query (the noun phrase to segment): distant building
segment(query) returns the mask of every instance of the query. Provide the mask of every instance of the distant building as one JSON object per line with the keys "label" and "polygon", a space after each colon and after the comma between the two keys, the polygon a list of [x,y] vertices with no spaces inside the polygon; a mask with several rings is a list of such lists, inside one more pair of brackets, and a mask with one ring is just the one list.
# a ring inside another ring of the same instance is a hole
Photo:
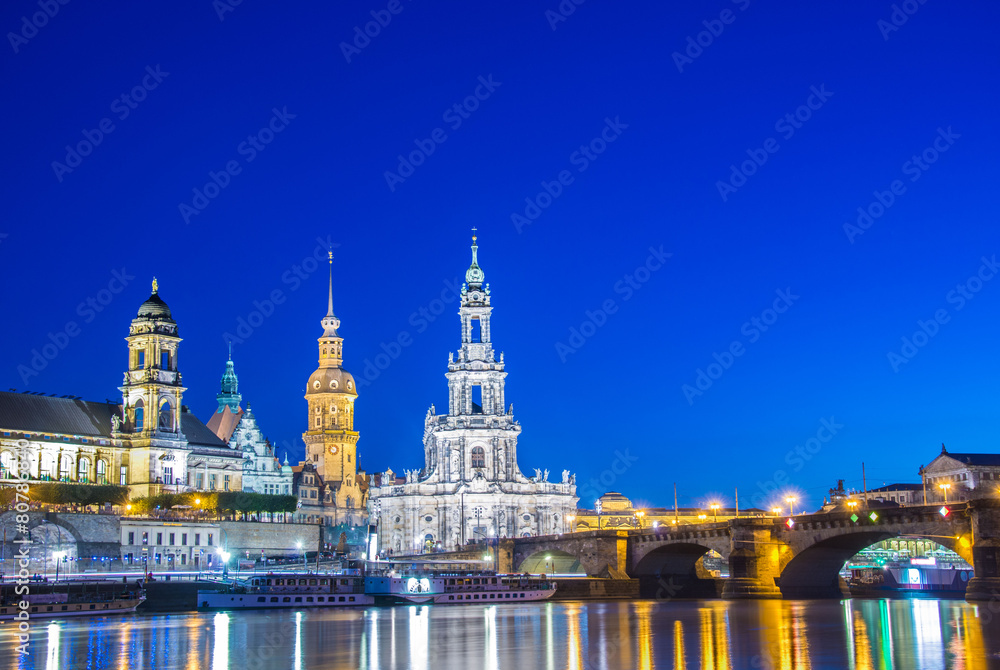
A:
{"label": "distant building", "polygon": [[923,482],[926,487],[928,502],[963,501],[974,497],[995,496],[1000,488],[1000,454],[964,453],[949,453],[943,443],[941,453],[925,467],[921,467],[920,472]]}
{"label": "distant building", "polygon": [[868,490],[869,500],[880,500],[884,502],[895,502],[901,506],[920,505],[924,504],[923,495],[923,485],[920,483],[897,483]]}
{"label": "distant building", "polygon": [[635,508],[631,500],[617,492],[607,492],[596,501],[594,509],[577,509],[573,515],[572,530],[577,532],[597,530],[622,530],[668,526],[696,524],[716,521],[721,522],[737,516],[764,516],[765,512],[757,508],[750,508],[738,510],[720,505],[713,510],[711,502],[702,507],[676,509],[657,507]]}
{"label": "distant building", "polygon": [[238,391],[238,378],[230,355],[221,382],[221,390],[217,396],[218,408],[206,425],[232,449],[241,451],[243,459],[242,491],[278,495],[291,495],[293,488],[293,473],[286,456],[284,466],[278,459],[274,448],[261,431],[249,403],[245,411],[240,406],[242,398]]}
{"label": "distant building", "polygon": [[521,427],[505,404],[505,366],[502,352],[497,359],[491,339],[491,294],[477,259],[478,247],[473,236],[472,264],[467,271],[460,304],[461,343],[457,355],[450,354],[446,376],[448,384],[448,412],[439,415],[431,405],[424,422],[424,468],[405,471],[405,478],[398,478],[391,469],[378,477],[370,492],[369,509],[373,521],[378,523],[380,549],[401,553],[413,553],[428,549],[452,549],[468,543],[498,537],[531,536],[566,532],[576,507],[575,479],[567,469],[550,482],[548,470],[536,469],[533,477],[524,476],[518,465],[517,442]]}

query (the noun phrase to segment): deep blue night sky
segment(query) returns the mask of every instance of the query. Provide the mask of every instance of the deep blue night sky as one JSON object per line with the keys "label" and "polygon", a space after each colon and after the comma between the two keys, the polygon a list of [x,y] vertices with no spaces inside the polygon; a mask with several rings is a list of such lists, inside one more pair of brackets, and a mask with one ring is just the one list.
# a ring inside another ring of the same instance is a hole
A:
{"label": "deep blue night sky", "polygon": [[[997,229],[997,4],[982,2],[904,2],[913,15],[896,14],[890,1],[792,6],[750,0],[680,3],[586,1],[557,21],[558,2],[263,2],[159,1],[103,7],[71,1],[38,30],[22,26],[39,4],[17,0],[0,11],[6,42],[3,62],[5,149],[0,254],[4,324],[0,386],[99,399],[119,397],[128,325],[156,275],[184,338],[179,360],[192,412],[209,419],[226,357],[225,336],[276,290],[284,301],[233,348],[241,391],[271,439],[301,457],[305,382],[316,366],[316,340],[326,305],[327,268],[304,263],[328,239],[335,244],[334,285],[347,366],[358,378],[402,332],[413,341],[361,391],[356,415],[362,466],[370,471],[421,467],[423,418],[429,405],[446,406],[446,355],[458,347],[457,300],[431,323],[420,316],[469,265],[469,228],[479,226],[481,263],[493,291],[495,347],[507,354],[507,397],[523,427],[519,465],[577,472],[583,506],[605,489],[620,490],[641,505],[671,505],[675,480],[684,506],[718,495],[729,505],[736,485],[743,505],[778,477],[815,508],[838,477],[859,488],[864,460],[870,486],[909,480],[947,444],[952,451],[995,451],[1000,363],[995,343],[1000,281],[971,279],[1000,251]],[[119,272],[130,279],[99,313],[85,307]],[[30,361],[51,335],[69,343],[35,375]],[[102,126],[114,128],[79,162],[66,152]],[[606,303],[614,310],[581,341],[570,333]],[[194,195],[232,162],[227,185],[204,202]],[[374,13],[389,25],[343,54]],[[413,171],[398,163],[421,146],[434,148]],[[278,131],[256,150],[247,140],[273,122]],[[933,335],[904,351],[920,320]],[[711,365],[732,347],[740,353],[726,370]],[[80,334],[57,337],[74,320]]]}

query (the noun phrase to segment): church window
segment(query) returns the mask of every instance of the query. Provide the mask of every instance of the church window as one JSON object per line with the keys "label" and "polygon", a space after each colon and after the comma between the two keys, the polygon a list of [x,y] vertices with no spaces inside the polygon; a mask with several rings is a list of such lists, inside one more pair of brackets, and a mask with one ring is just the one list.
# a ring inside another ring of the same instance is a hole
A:
{"label": "church window", "polygon": [[433,518],[430,514],[425,517],[425,521],[429,523],[430,522],[432,522]]}
{"label": "church window", "polygon": [[77,478],[79,482],[86,483],[89,481],[89,460],[84,458],[80,460],[78,467],[78,471]]}
{"label": "church window", "polygon": [[348,379],[347,386],[347,387],[349,390],[353,388],[353,382],[349,380]]}
{"label": "church window", "polygon": [[314,387],[314,389],[319,389],[321,385],[319,380],[316,380],[313,385]]}
{"label": "church window", "polygon": [[217,487],[217,474],[209,474],[209,489],[214,491]]}
{"label": "church window", "polygon": [[172,432],[174,424],[173,411],[169,401],[164,401],[160,407],[159,420],[159,428],[166,431]]}
{"label": "church window", "polygon": [[339,385],[337,380],[331,380],[329,385],[331,389],[337,389]]}
{"label": "church window", "polygon": [[322,410],[321,411],[321,407],[318,405],[316,405],[315,408],[315,414],[320,415]]}
{"label": "church window", "polygon": [[230,475],[226,474],[228,475],[224,475],[224,491],[229,491],[230,489]]}
{"label": "church window", "polygon": [[474,447],[472,450],[472,468],[485,468],[485,450],[481,447]]}
{"label": "church window", "polygon": [[137,368],[145,368],[145,351],[140,349],[137,353]]}
{"label": "church window", "polygon": [[134,411],[135,421],[135,430],[142,430],[144,426],[144,409],[143,404],[141,399],[137,401]]}
{"label": "church window", "polygon": [[126,486],[128,482],[127,472],[128,470],[127,466],[120,466],[120,474],[119,485]]}
{"label": "church window", "polygon": [[315,425],[317,428],[321,427],[321,419],[320,417],[316,417],[315,421]]}
{"label": "church window", "polygon": [[352,497],[351,496],[347,496],[345,502],[345,506],[349,509],[353,509],[354,505],[354,501]]}
{"label": "church window", "polygon": [[161,353],[161,363],[160,367],[164,370],[171,370],[170,361],[170,353],[165,351]]}
{"label": "church window", "polygon": [[168,485],[174,484],[173,476],[172,467],[165,466],[163,470],[164,472],[164,483]]}
{"label": "church window", "polygon": [[103,485],[107,483],[106,479],[107,469],[107,464],[105,460],[101,459],[96,462],[96,478],[98,484]]}
{"label": "church window", "polygon": [[483,414],[482,402],[483,403],[482,397],[483,395],[481,385],[474,385],[471,389],[472,413],[475,414]]}
{"label": "church window", "polygon": [[203,473],[196,473],[195,480],[195,487],[198,489],[202,489],[204,484],[204,477]]}
{"label": "church window", "polygon": [[71,477],[73,466],[72,457],[68,455],[65,455],[61,458],[60,465],[59,479],[63,481],[69,481]]}
{"label": "church window", "polygon": [[470,322],[470,341],[473,343],[478,343],[483,342],[481,338],[482,334],[481,322],[478,317],[473,317]]}

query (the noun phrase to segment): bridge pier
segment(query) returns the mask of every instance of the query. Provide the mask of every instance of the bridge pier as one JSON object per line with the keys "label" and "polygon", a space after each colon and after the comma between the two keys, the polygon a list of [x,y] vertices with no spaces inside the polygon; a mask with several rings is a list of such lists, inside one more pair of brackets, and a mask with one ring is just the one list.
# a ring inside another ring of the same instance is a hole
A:
{"label": "bridge pier", "polygon": [[966,601],[992,601],[1000,599],[1000,501],[993,499],[981,499],[969,502],[969,514],[971,518],[972,538],[972,549],[974,576],[968,583],[966,593]]}
{"label": "bridge pier", "polygon": [[780,575],[780,553],[774,533],[774,520],[764,518],[739,518],[730,520],[732,547],[729,560],[730,568],[730,576],[723,588],[722,597],[728,599],[779,599],[783,596],[775,581]]}

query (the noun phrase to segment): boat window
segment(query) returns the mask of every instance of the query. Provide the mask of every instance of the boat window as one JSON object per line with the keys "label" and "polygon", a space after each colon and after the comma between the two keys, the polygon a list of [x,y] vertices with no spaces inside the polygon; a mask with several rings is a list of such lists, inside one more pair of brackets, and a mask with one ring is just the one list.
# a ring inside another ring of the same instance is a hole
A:
{"label": "boat window", "polygon": [[339,598],[339,602],[343,602],[345,601],[345,597],[344,596],[340,596]]}
{"label": "boat window", "polygon": [[53,611],[53,607],[52,606],[48,606],[46,610],[47,611]]}
{"label": "boat window", "polygon": [[318,602],[324,602],[324,598],[323,596],[319,596],[318,598]]}
{"label": "boat window", "polygon": [[474,597],[474,599],[479,599],[479,594],[475,594]]}
{"label": "boat window", "polygon": [[328,584],[328,580],[324,578],[324,579],[319,580],[321,585],[326,585]]}
{"label": "boat window", "polygon": [[305,579],[300,579],[299,581],[299,585],[307,585],[307,580]]}
{"label": "boat window", "polygon": [[313,586],[317,584],[317,580],[315,579],[310,579],[309,581],[309,585],[313,585]]}
{"label": "boat window", "polygon": [[346,579],[342,579],[341,582],[342,585],[344,585],[348,584],[348,580]]}
{"label": "boat window", "polygon": [[524,593],[520,593],[519,596],[520,598],[524,598],[525,596],[525,594]]}
{"label": "boat window", "polygon": [[276,597],[271,597],[270,600],[270,602],[278,602],[278,598]]}
{"label": "boat window", "polygon": [[300,603],[302,602],[302,597],[300,596],[295,598],[295,602]]}
{"label": "boat window", "polygon": [[267,599],[263,596],[257,598],[257,602],[265,602],[266,600]]}
{"label": "boat window", "polygon": [[291,602],[291,598],[286,596],[285,598],[284,596],[282,602]]}
{"label": "boat window", "polygon": [[348,598],[350,602],[354,602],[355,601],[355,597],[352,596]]}
{"label": "boat window", "polygon": [[275,579],[275,585],[283,585],[283,580],[281,579]]}
{"label": "boat window", "polygon": [[449,600],[454,600],[454,596],[449,596]]}
{"label": "boat window", "polygon": [[314,602],[314,598],[312,597],[307,597],[306,600],[306,602]]}
{"label": "boat window", "polygon": [[497,584],[497,578],[492,578],[491,581],[492,584]]}
{"label": "boat window", "polygon": [[61,611],[67,611],[68,607],[65,605],[63,605],[61,609],[63,610]]}
{"label": "boat window", "polygon": [[480,580],[478,578],[474,578],[472,583],[475,584],[480,584]]}

